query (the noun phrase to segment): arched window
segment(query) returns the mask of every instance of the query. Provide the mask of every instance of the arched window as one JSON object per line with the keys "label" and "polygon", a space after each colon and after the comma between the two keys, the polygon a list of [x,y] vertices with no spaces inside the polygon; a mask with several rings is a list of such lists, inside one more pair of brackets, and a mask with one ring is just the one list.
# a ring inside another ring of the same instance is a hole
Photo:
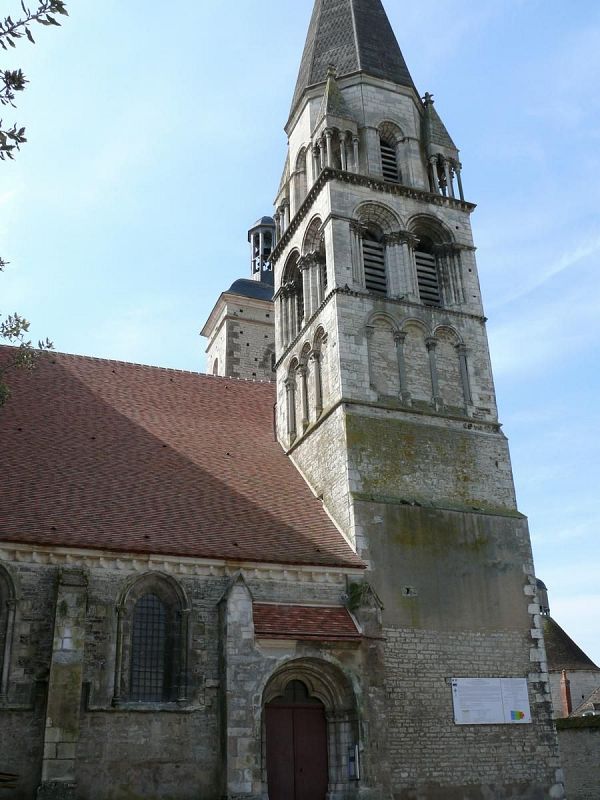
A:
{"label": "arched window", "polygon": [[442,305],[442,298],[438,265],[437,258],[434,251],[434,246],[430,239],[422,236],[415,252],[415,258],[419,296],[421,300],[425,305],[436,306],[438,307]]}
{"label": "arched window", "polygon": [[171,670],[172,666],[168,644],[169,633],[167,627],[168,609],[159,597],[153,594],[148,594],[141,597],[135,605],[133,618],[130,669],[130,699],[134,701],[151,702],[158,702],[171,699],[171,689],[172,681]]}
{"label": "arched window", "polygon": [[117,654],[115,668],[115,691],[113,703],[118,706],[121,702],[148,703],[182,702],[186,699],[187,689],[188,622],[189,608],[181,587],[170,577],[158,574],[148,574],[137,580],[125,592],[124,600],[118,607]]}
{"label": "arched window", "polygon": [[382,166],[382,171],[385,182],[392,183],[400,183],[400,173],[397,155],[396,144],[388,139],[380,138],[380,147]]}
{"label": "arched window", "polygon": [[312,283],[315,288],[313,302],[314,308],[307,309],[310,316],[323,301],[326,295],[328,284],[325,238],[321,220],[318,216],[311,221],[307,229],[303,244],[303,251],[304,257],[309,259],[310,263],[310,268],[314,273],[312,277]]}
{"label": "arched window", "polygon": [[283,302],[282,314],[283,312],[282,327],[284,334],[284,340],[286,344],[295,339],[302,327],[304,318],[304,303],[303,280],[299,265],[299,256],[296,251],[289,259],[284,271],[282,286]]}
{"label": "arched window", "polygon": [[213,368],[212,372],[213,376],[218,376],[219,372],[219,362],[218,358],[216,358],[213,364]]}
{"label": "arched window", "polygon": [[378,228],[370,227],[364,233],[362,239],[362,248],[365,282],[365,286],[367,290],[375,294],[387,296],[387,280],[385,258],[385,247],[382,233]]}
{"label": "arched window", "polygon": [[286,405],[287,431],[289,443],[293,444],[297,436],[297,420],[296,397],[296,377],[299,364],[295,357],[288,367],[288,375],[285,381],[286,397]]}
{"label": "arched window", "polygon": [[294,202],[295,200],[294,214],[296,213],[306,198],[308,190],[307,165],[307,152],[306,148],[302,148],[299,153],[296,162],[296,166],[294,180]]}

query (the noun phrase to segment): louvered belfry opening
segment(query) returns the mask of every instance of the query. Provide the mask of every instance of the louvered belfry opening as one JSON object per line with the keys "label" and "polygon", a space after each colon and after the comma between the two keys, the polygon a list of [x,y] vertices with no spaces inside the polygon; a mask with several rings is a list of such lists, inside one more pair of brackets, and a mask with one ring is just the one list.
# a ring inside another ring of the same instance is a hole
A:
{"label": "louvered belfry opening", "polygon": [[167,699],[169,679],[168,671],[168,613],[165,604],[155,594],[145,594],[135,605],[133,621],[131,656],[131,700],[142,702],[159,702]]}
{"label": "louvered belfry opening", "polygon": [[436,306],[438,307],[442,305],[442,299],[438,268],[437,259],[433,252],[433,247],[429,241],[425,240],[421,240],[419,248],[415,253],[416,268],[419,293],[420,299],[425,305]]}
{"label": "louvered belfry opening", "polygon": [[385,182],[392,183],[400,183],[400,176],[396,149],[396,145],[384,139],[380,139],[380,143],[383,177]]}
{"label": "louvered belfry opening", "polygon": [[374,233],[369,231],[364,234],[362,243],[365,278],[365,285],[367,290],[373,293],[385,296],[387,293],[387,280],[385,262],[385,247],[383,242]]}

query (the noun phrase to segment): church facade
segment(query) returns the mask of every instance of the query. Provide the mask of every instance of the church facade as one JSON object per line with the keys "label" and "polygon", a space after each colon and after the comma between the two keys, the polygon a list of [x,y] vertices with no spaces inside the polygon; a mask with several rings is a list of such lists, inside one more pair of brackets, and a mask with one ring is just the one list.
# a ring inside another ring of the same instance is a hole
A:
{"label": "church facade", "polygon": [[289,146],[273,217],[262,217],[250,231],[252,273],[222,294],[202,331],[208,339],[208,376],[56,353],[42,359],[34,373],[14,375],[12,399],[0,412],[6,470],[0,520],[0,766],[15,798],[266,800],[558,800],[565,797],[528,525],[517,507],[508,447],[498,416],[471,225],[458,151],[430,96],[418,93],[380,0],[316,0],[286,130]]}

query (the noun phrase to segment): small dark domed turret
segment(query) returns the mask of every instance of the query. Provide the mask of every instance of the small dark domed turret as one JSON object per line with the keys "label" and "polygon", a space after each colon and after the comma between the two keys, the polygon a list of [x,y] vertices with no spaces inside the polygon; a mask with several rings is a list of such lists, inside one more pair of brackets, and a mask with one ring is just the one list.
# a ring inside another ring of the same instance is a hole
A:
{"label": "small dark domed turret", "polygon": [[270,261],[272,252],[275,242],[275,224],[274,219],[268,216],[264,216],[256,222],[248,232],[248,239],[251,245],[251,274],[253,280],[273,285],[274,284],[272,267]]}
{"label": "small dark domed turret", "polygon": [[539,578],[536,582],[541,614],[546,616],[550,616],[550,609],[549,604],[548,591],[546,585]]}

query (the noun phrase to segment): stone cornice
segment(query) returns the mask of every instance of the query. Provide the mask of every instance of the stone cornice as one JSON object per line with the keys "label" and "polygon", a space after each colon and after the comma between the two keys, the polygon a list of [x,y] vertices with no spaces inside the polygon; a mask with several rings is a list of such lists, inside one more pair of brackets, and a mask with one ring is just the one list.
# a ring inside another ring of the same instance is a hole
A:
{"label": "stone cornice", "polygon": [[290,222],[289,226],[276,245],[271,255],[271,263],[275,265],[302,222],[308,214],[316,199],[326,184],[333,180],[339,180],[345,183],[355,185],[367,187],[373,191],[391,195],[407,197],[440,206],[458,209],[471,214],[477,205],[419,189],[398,184],[391,184],[375,177],[358,174],[327,167],[322,170],[317,179],[309,191],[306,198]]}
{"label": "stone cornice", "polygon": [[400,399],[392,405],[378,401],[360,400],[341,398],[323,412],[319,419],[312,423],[287,449],[282,439],[280,442],[286,451],[287,456],[291,454],[302,445],[308,435],[318,428],[340,408],[351,415],[353,408],[390,412],[395,412],[405,417],[412,417],[415,422],[425,418],[430,419],[439,424],[440,421],[449,421],[455,424],[454,430],[462,429],[474,433],[498,435],[504,436],[501,423],[481,421],[465,415],[461,416],[438,410],[432,407],[427,410],[405,405]]}
{"label": "stone cornice", "polygon": [[217,559],[204,559],[153,554],[119,553],[110,551],[63,547],[57,547],[0,541],[0,563],[20,563],[44,566],[71,567],[141,573],[151,571],[162,572],[183,577],[228,578],[243,570],[246,577],[267,580],[293,580],[300,582],[336,584],[346,575],[362,575],[364,571],[361,567],[330,567],[306,565],[291,565],[242,561],[236,562]]}

